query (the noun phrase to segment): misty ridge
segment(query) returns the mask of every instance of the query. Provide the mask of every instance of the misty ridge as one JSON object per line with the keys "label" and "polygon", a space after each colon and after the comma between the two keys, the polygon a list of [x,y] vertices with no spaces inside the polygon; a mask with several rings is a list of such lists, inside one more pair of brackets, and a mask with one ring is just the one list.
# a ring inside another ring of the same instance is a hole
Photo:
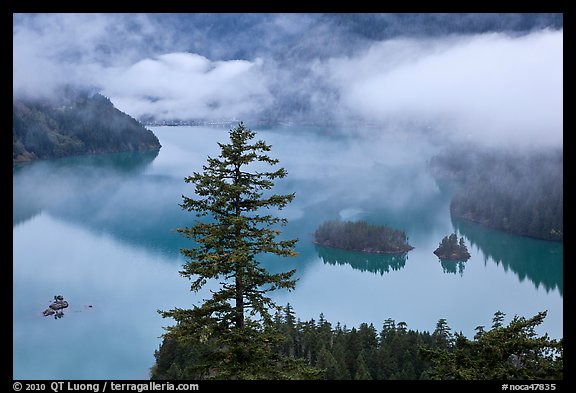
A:
{"label": "misty ridge", "polygon": [[161,148],[158,138],[135,119],[115,108],[109,99],[96,92],[91,92],[85,89],[78,89],[65,85],[59,91],[57,96],[49,97],[20,99],[15,97],[13,101],[13,162],[23,162],[38,159],[47,159],[60,158],[75,155],[111,153],[129,151],[144,151]]}
{"label": "misty ridge", "polygon": [[529,154],[523,151],[504,149],[493,149],[458,146],[435,156],[430,161],[430,168],[439,179],[450,179],[458,185],[451,201],[450,211],[453,216],[480,223],[489,227],[525,236],[557,241],[563,240],[563,152],[561,148],[532,151]]}
{"label": "misty ridge", "polygon": [[[410,128],[432,127],[433,131],[484,143],[506,143],[529,139],[536,144],[561,143],[562,113],[562,56],[563,14],[53,14],[15,14],[13,28],[14,58],[13,91],[15,96],[50,95],[64,83],[94,88],[111,99],[115,106],[131,116],[148,121],[213,119],[237,119],[253,125],[278,123],[335,125],[350,124],[374,125],[381,128],[396,124]],[[555,129],[541,138],[543,126]]]}
{"label": "misty ridge", "polygon": [[[343,135],[370,141],[389,135],[398,139],[436,146],[439,153],[429,167],[439,178],[457,182],[458,188],[451,205],[451,213],[505,231],[552,240],[562,240],[563,140],[563,14],[230,14],[14,14],[13,23],[14,156],[26,157],[25,138],[38,149],[49,150],[46,140],[57,140],[62,149],[43,156],[47,158],[110,150],[85,147],[70,135],[80,110],[66,122],[46,113],[56,113],[63,104],[45,104],[43,112],[26,124],[22,109],[34,101],[57,102],[63,98],[63,86],[97,94],[116,108],[145,125],[242,120],[254,128],[285,124],[287,133],[299,131],[298,126],[313,125],[325,127],[327,136]],[[100,141],[127,150],[132,143],[121,142],[109,136]],[[148,139],[145,146],[153,149],[154,141]]]}

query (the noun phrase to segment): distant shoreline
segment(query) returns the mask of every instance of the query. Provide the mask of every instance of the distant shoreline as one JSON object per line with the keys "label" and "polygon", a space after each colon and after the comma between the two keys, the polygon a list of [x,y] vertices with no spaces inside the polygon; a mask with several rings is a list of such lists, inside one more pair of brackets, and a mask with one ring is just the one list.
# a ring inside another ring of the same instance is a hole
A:
{"label": "distant shoreline", "polygon": [[399,251],[395,251],[373,250],[369,250],[365,249],[361,250],[355,249],[349,249],[331,245],[329,244],[325,244],[315,241],[312,242],[316,245],[319,245],[325,247],[333,248],[341,250],[356,252],[360,252],[370,254],[405,254],[415,248],[412,246],[407,246],[406,250]]}

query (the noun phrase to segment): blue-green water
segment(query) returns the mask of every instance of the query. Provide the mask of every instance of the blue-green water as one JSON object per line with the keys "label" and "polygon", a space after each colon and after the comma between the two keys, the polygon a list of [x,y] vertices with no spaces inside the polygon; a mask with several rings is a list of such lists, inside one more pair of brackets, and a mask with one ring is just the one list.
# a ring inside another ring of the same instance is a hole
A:
{"label": "blue-green water", "polygon": [[[288,170],[288,177],[277,183],[276,192],[296,192],[295,201],[280,213],[290,221],[282,236],[299,238],[297,259],[265,257],[262,263],[273,272],[296,268],[299,280],[295,291],[274,294],[279,304],[291,303],[300,319],[317,318],[322,312],[329,321],[354,326],[369,321],[379,328],[387,317],[406,322],[409,328],[433,331],[439,318],[446,318],[453,330],[472,336],[477,325],[490,326],[495,311],[528,316],[547,309],[549,314],[538,332],[563,337],[563,245],[509,235],[449,217],[450,187],[437,183],[426,170],[426,162],[435,152],[434,144],[408,140],[401,135],[374,130],[355,137],[337,136],[325,129],[285,129],[259,130],[258,137],[273,145],[271,154]],[[180,210],[181,195],[192,195],[194,186],[184,183],[183,178],[201,169],[208,155],[218,155],[217,142],[227,141],[227,130],[197,127],[153,127],[163,146],[159,153],[134,153],[92,157],[79,157],[15,166],[13,177],[13,378],[18,379],[145,379],[154,361],[153,354],[161,342],[162,327],[172,324],[155,311],[196,304],[206,292],[194,294],[189,291],[189,283],[177,273],[184,261],[178,249],[190,245],[173,230],[193,223],[193,214]],[[326,219],[364,220],[405,230],[414,249],[406,257],[360,254],[315,246],[311,240],[315,228]],[[432,252],[443,237],[456,229],[464,236],[472,257],[464,264],[441,263]],[[41,313],[58,293],[71,303],[63,318],[43,317]]]}

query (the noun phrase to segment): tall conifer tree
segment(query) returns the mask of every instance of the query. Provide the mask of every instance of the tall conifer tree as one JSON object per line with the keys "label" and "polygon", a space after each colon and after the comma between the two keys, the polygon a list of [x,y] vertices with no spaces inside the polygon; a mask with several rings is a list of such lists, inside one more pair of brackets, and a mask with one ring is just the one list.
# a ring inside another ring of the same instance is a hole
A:
{"label": "tall conifer tree", "polygon": [[230,144],[219,143],[221,151],[217,158],[209,157],[202,173],[195,172],[184,181],[195,185],[195,197],[183,196],[182,208],[195,213],[198,218],[193,226],[177,229],[179,233],[195,241],[194,247],[180,250],[187,260],[180,273],[191,280],[191,290],[197,292],[211,279],[219,283],[218,289],[211,291],[211,297],[190,309],[176,309],[159,312],[165,317],[175,318],[177,325],[167,328],[168,334],[196,343],[209,344],[210,349],[193,367],[206,378],[293,378],[305,369],[289,359],[280,359],[271,352],[271,345],[281,339],[279,332],[274,329],[270,309],[280,309],[267,294],[278,289],[294,289],[296,281],[292,277],[296,270],[274,274],[263,268],[256,258],[261,254],[268,253],[280,256],[296,256],[294,249],[297,240],[279,240],[279,228],[288,222],[266,210],[272,208],[280,210],[293,200],[295,194],[279,195],[270,192],[276,179],[284,178],[287,173],[283,168],[267,171],[269,167],[276,165],[279,161],[268,156],[271,146],[262,141],[253,141],[255,133],[241,123],[229,132]]}

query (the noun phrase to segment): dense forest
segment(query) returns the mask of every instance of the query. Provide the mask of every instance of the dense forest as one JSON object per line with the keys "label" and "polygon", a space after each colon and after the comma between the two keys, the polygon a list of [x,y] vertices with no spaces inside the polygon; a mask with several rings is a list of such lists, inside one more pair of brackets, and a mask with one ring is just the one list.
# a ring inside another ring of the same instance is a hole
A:
{"label": "dense forest", "polygon": [[454,149],[434,157],[430,162],[436,176],[453,179],[459,186],[452,199],[450,209],[452,215],[482,224],[492,228],[524,236],[556,241],[563,241],[563,153],[562,148],[529,152],[464,148]]}
{"label": "dense forest", "polygon": [[459,241],[456,233],[452,233],[452,234],[445,236],[440,243],[438,247],[434,252],[440,259],[445,260],[455,260],[464,261],[470,258],[470,255],[464,241],[464,239],[462,236]]}
{"label": "dense forest", "polygon": [[373,225],[363,221],[353,222],[327,221],[320,225],[314,234],[315,243],[320,245],[339,248],[351,251],[358,251],[372,253],[404,253],[414,248],[408,244],[408,239],[405,232],[384,226]]}
{"label": "dense forest", "polygon": [[[281,312],[276,313],[273,322],[267,329],[281,333],[282,340],[272,346],[273,353],[280,359],[300,360],[313,368],[304,373],[298,368],[286,379],[367,380],[472,379],[563,379],[562,341],[551,340],[545,336],[535,338],[534,328],[542,322],[547,313],[541,313],[530,319],[515,316],[508,326],[503,325],[504,314],[500,312],[495,313],[492,327],[486,331],[483,325],[477,327],[475,337],[471,340],[459,333],[453,333],[445,318],[438,320],[434,332],[410,330],[405,322],[386,319],[379,331],[373,324],[362,323],[357,327],[350,328],[339,323],[332,325],[321,313],[318,320],[300,321],[289,304]],[[210,342],[199,337],[189,337],[184,341],[168,336],[155,353],[156,362],[151,371],[151,380],[210,379],[206,365],[202,365],[203,354],[215,351]]]}
{"label": "dense forest", "polygon": [[97,93],[93,94],[85,90],[62,88],[57,98],[40,98],[30,99],[13,97],[13,162],[57,158],[74,155],[106,153],[128,151],[139,151],[159,149],[161,146],[156,136],[133,118],[115,108],[109,99]]}

